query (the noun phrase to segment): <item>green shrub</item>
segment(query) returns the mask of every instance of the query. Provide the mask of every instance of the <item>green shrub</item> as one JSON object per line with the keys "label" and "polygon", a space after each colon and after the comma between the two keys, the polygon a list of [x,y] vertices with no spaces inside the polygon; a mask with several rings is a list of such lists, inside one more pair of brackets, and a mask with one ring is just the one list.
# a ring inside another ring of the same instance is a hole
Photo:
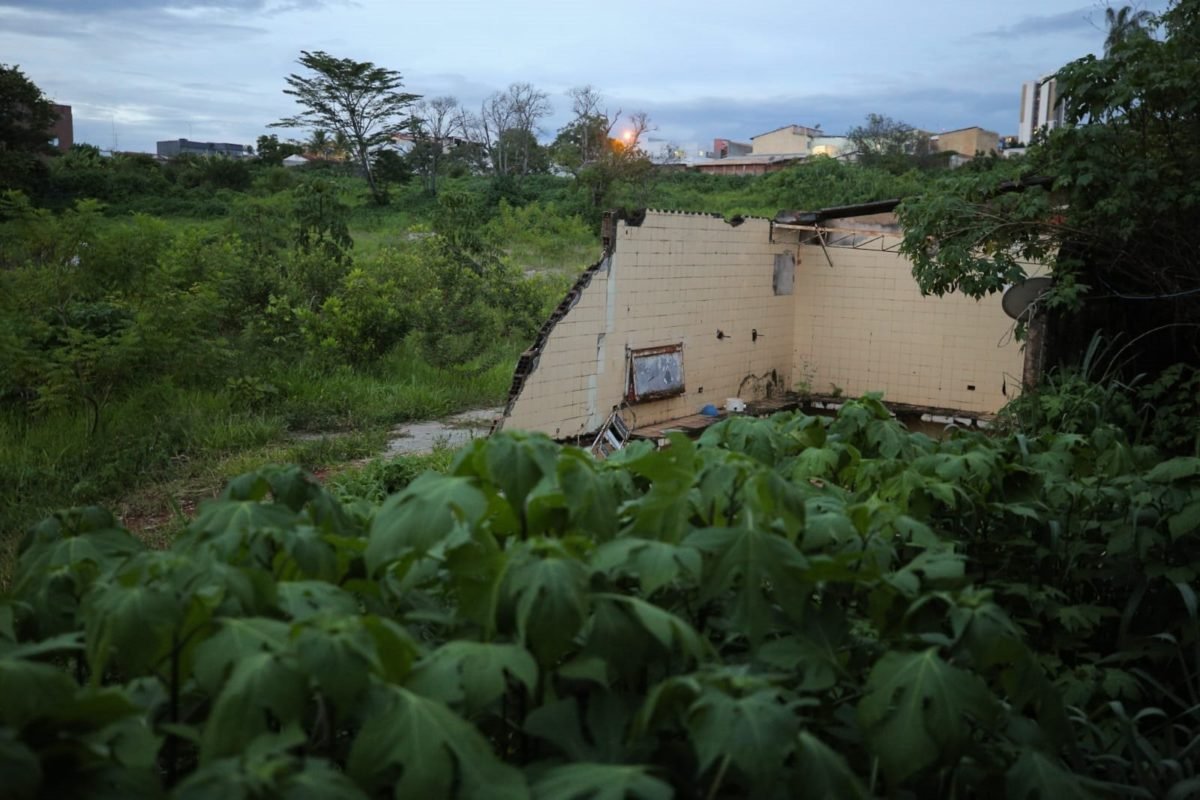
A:
{"label": "green shrub", "polygon": [[[251,786],[262,795],[465,797],[1186,797],[1197,781],[1197,626],[1193,583],[1200,564],[1200,460],[1134,452],[1119,434],[990,437],[959,432],[939,441],[904,430],[874,396],[847,403],[834,420],[793,413],[721,421],[694,443],[676,434],[664,451],[636,443],[603,462],[539,436],[511,432],[473,443],[435,472],[413,477],[413,460],[370,467],[332,492],[295,467],[268,467],[235,478],[164,551],[148,550],[99,507],[59,512],[38,524],[24,544],[11,595],[0,601],[0,709],[8,785],[30,796],[233,794]],[[378,505],[337,495],[374,494],[392,484],[405,486]]]}

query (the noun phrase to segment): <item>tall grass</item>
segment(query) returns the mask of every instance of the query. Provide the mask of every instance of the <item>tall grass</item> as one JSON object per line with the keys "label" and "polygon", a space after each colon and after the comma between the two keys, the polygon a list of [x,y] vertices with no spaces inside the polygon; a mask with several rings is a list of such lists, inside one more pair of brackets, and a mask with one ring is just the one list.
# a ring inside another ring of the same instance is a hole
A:
{"label": "tall grass", "polygon": [[459,368],[435,368],[422,360],[412,342],[403,344],[366,369],[330,366],[311,360],[278,363],[265,373],[280,392],[263,407],[246,407],[223,387],[183,389],[164,382],[140,387],[105,409],[100,429],[89,437],[84,412],[66,412],[31,420],[12,412],[0,414],[0,537],[11,545],[21,529],[59,507],[96,503],[119,505],[133,497],[135,506],[146,502],[146,495],[186,491],[201,492],[219,486],[226,478],[271,462],[292,462],[313,469],[380,452],[391,426],[408,421],[433,418],[469,408],[500,403],[504,399],[520,344],[503,344]]}

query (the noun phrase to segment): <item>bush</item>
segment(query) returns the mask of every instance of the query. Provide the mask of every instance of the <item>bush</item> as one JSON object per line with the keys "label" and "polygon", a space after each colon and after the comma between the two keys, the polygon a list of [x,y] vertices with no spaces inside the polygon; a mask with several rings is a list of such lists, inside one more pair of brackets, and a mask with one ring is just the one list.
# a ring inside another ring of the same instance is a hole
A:
{"label": "bush", "polygon": [[59,512],[36,526],[23,547],[12,596],[0,602],[0,726],[9,756],[8,783],[28,795],[87,796],[118,785],[124,795],[236,793],[251,784],[263,795],[410,796],[423,798],[636,796],[641,797],[1185,797],[1197,781],[1196,604],[1191,585],[1200,569],[1200,460],[1133,451],[1118,433],[988,437],[962,431],[939,441],[904,430],[874,396],[847,403],[833,420],[794,413],[721,421],[694,443],[677,434],[665,451],[636,443],[604,462],[541,437],[510,432],[471,444],[438,473],[412,477],[412,462],[383,465],[347,481],[348,494],[405,485],[381,503],[345,502],[294,466],[262,469],[233,479],[164,552],[148,550],[98,507]]}

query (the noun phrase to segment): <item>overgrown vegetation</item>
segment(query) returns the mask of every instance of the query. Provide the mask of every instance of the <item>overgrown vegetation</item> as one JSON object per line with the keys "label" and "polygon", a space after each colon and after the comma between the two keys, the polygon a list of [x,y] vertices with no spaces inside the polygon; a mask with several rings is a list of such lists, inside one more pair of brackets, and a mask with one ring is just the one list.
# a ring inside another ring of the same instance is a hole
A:
{"label": "overgrown vegetation", "polygon": [[22,193],[6,194],[0,208],[0,444],[5,455],[0,461],[0,531],[11,532],[61,503],[113,500],[134,480],[153,481],[184,473],[192,461],[222,458],[237,449],[255,450],[296,433],[366,433],[348,455],[363,455],[390,425],[499,401],[507,385],[512,361],[561,293],[560,278],[528,276],[502,259],[489,238],[480,243],[475,263],[457,259],[451,241],[459,225],[474,225],[445,211],[441,236],[397,241],[366,256],[354,255],[349,208],[335,183],[317,177],[270,196],[237,195],[226,220],[201,225],[140,215],[119,219],[105,218],[101,204],[87,199],[58,214],[32,205]]}
{"label": "overgrown vegetation", "polygon": [[[914,261],[914,273],[924,290],[939,293],[958,290],[974,296],[987,295],[1024,278],[1028,262],[1054,261],[1054,286],[1042,301],[1043,308],[1080,312],[1082,349],[1095,329],[1139,339],[1137,368],[1156,372],[1176,361],[1200,364],[1200,268],[1194,235],[1200,224],[1200,108],[1191,87],[1200,82],[1200,2],[1179,0],[1158,18],[1127,9],[1108,15],[1112,29],[1104,58],[1088,56],[1066,65],[1055,75],[1067,123],[1041,136],[1021,163],[945,174],[928,192],[903,204],[898,212],[905,229],[904,252]],[[1014,177],[1022,191],[1011,191]]]}
{"label": "overgrown vegetation", "polygon": [[1130,446],[1119,429],[1104,424],[1087,433],[991,436],[960,432],[940,442],[905,431],[873,397],[847,404],[835,420],[792,414],[721,422],[695,444],[679,436],[664,452],[636,445],[604,463],[538,436],[504,434],[462,450],[444,475],[426,474],[380,504],[340,501],[295,467],[242,475],[202,509],[167,552],[149,551],[98,508],[61,513],[38,526],[23,551],[13,595],[0,606],[0,715],[9,796],[89,796],[103,790],[126,797],[235,795],[572,797],[777,796],[1184,797],[1195,787],[1197,763],[1197,530],[1200,525],[1200,461]]}

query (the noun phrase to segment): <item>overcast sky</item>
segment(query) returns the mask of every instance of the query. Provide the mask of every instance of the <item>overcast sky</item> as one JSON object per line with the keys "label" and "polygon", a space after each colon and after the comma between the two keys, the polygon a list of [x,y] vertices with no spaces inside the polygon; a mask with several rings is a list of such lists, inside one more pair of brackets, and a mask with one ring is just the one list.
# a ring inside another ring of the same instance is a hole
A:
{"label": "overcast sky", "polygon": [[[663,0],[209,0],[0,0],[0,63],[16,64],[55,101],[73,105],[76,140],[124,150],[153,151],[155,140],[178,138],[251,144],[274,121],[296,109],[281,89],[301,50],[324,50],[335,56],[371,61],[403,73],[408,91],[431,96],[452,94],[469,107],[513,81],[527,81],[550,94],[556,113],[543,124],[546,139],[570,116],[566,89],[588,83],[603,91],[611,109],[645,110],[658,127],[654,139],[704,147],[716,136],[743,139],[788,123],[817,126],[839,134],[874,111],[934,132],[980,124],[1003,135],[1016,133],[1020,84],[1102,47],[1105,3],[1082,0],[853,0],[732,2]],[[1165,1],[1142,3],[1156,11]]]}

